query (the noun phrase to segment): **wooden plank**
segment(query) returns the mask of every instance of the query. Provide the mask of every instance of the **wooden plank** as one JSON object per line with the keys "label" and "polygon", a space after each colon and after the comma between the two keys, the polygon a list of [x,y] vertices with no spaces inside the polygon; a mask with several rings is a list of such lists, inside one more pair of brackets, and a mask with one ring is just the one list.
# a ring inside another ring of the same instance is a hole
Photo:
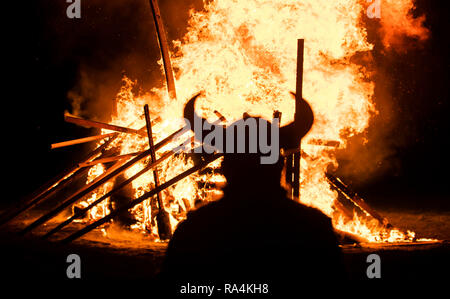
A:
{"label": "wooden plank", "polygon": [[315,139],[310,139],[312,140],[308,140],[307,144],[312,145],[314,145],[326,147],[339,147],[340,145],[340,141],[333,140]]}
{"label": "wooden plank", "polygon": [[115,135],[109,138],[105,143],[94,150],[85,157],[81,162],[74,165],[61,173],[49,181],[31,195],[23,200],[18,204],[19,208],[13,209],[4,216],[1,221],[0,226],[10,221],[25,211],[33,207],[47,198],[50,194],[63,186],[63,182],[68,182],[80,169],[79,164],[85,162],[90,161],[95,158],[99,155],[119,136],[116,132]]}
{"label": "wooden plank", "polygon": [[379,214],[373,209],[355,192],[354,192],[338,178],[329,173],[326,173],[326,177],[328,181],[332,186],[340,191],[346,198],[352,202],[358,207],[377,220],[384,226],[391,227],[389,221],[384,217]]}
{"label": "wooden plank", "polygon": [[98,164],[102,164],[107,163],[114,162],[119,160],[128,159],[132,157],[136,156],[142,153],[144,151],[139,151],[141,152],[137,152],[128,154],[114,156],[97,159],[93,161],[81,163],[82,164],[79,164],[79,167],[85,168],[83,167],[90,167]]}
{"label": "wooden plank", "polygon": [[219,119],[220,122],[225,123],[228,121],[226,119],[219,111],[215,110],[214,111],[214,112]]}
{"label": "wooden plank", "polygon": [[[112,195],[114,193],[122,188],[126,185],[133,181],[144,173],[152,169],[176,153],[176,150],[170,150],[162,155],[156,162],[150,164],[136,174],[131,177],[117,186],[111,191],[107,193],[86,207],[80,210],[76,213],[70,218],[59,225],[43,236],[44,239],[55,233],[85,213],[90,209]],[[161,142],[155,146],[155,148],[159,146]]]}
{"label": "wooden plank", "polygon": [[[296,86],[296,94],[299,99],[303,99],[303,82],[304,54],[304,39],[298,39],[297,52],[297,65]],[[299,107],[296,105],[295,109],[295,113],[298,118],[299,116],[299,110],[298,112]]]}
{"label": "wooden plank", "polygon": [[114,136],[117,133],[108,133],[110,134],[105,134],[93,136],[82,138],[67,141],[51,144],[51,149],[53,149],[70,146],[85,143],[90,142],[107,138]]}
{"label": "wooden plank", "polygon": [[76,212],[69,218],[45,234],[42,238],[47,238],[60,230],[69,224],[74,220],[86,214],[90,209],[99,204],[106,199],[145,173],[150,170],[153,169],[161,163],[173,155],[174,154],[173,150],[165,153],[156,161],[146,166],[141,170],[137,173],[121,183],[105,194],[87,206],[81,209]]}
{"label": "wooden plank", "polygon": [[179,181],[192,174],[202,169],[212,162],[219,158],[223,156],[223,154],[215,154],[208,156],[200,163],[194,166],[188,170],[178,175],[173,178],[162,184],[158,187],[146,193],[140,197],[132,201],[128,204],[123,206],[116,210],[111,212],[110,214],[99,220],[74,233],[61,241],[63,243],[68,243],[73,241],[86,234],[96,228],[108,222],[120,213],[126,210],[131,209],[138,204],[171,186]]}
{"label": "wooden plank", "polygon": [[72,123],[75,124],[86,127],[91,127],[103,129],[110,130],[118,132],[132,134],[136,134],[144,136],[146,135],[144,131],[114,125],[101,122],[83,119],[81,118],[66,114],[64,117],[66,122]]}
{"label": "wooden plank", "polygon": [[88,184],[79,190],[74,194],[67,199],[55,209],[44,215],[35,221],[23,230],[22,230],[21,234],[24,234],[32,230],[40,225],[45,223],[61,212],[66,208],[108,181],[118,175],[149,155],[150,151],[148,150],[139,155],[131,160],[125,163],[123,161],[119,161],[113,166],[89,184]]}
{"label": "wooden plank", "polygon": [[[161,240],[166,240],[170,239],[172,235],[169,215],[166,211],[162,199],[162,195],[159,191],[156,195],[158,203],[158,212],[156,218],[158,229],[158,233]],[[151,122],[148,105],[145,105],[144,108],[148,137],[150,152],[151,161],[154,162],[156,161],[156,155],[153,140]],[[160,185],[158,173],[158,169],[153,169],[153,174],[155,186],[156,189]]]}
{"label": "wooden plank", "polygon": [[169,52],[169,47],[163,21],[157,0],[149,0],[156,29],[164,66],[165,74],[169,96],[173,99],[176,99],[176,91],[174,77]]}
{"label": "wooden plank", "polygon": [[[296,88],[296,96],[298,100],[302,100],[303,96],[303,74],[304,52],[304,39],[299,39],[298,42],[297,65]],[[293,182],[292,189],[293,189],[292,194],[294,199],[300,201],[300,173],[301,145],[301,141],[299,141],[299,145],[300,151],[293,154],[293,170],[292,168],[293,173],[292,178]],[[298,110],[300,108],[296,104],[295,113],[295,118],[301,117]]]}
{"label": "wooden plank", "polygon": [[[149,113],[149,109],[148,105],[145,105],[144,108],[147,130],[148,138],[150,153],[151,160],[152,162],[156,161],[156,154],[153,141],[151,122]],[[153,174],[155,186],[158,187],[159,183],[159,178],[157,169],[155,169],[154,171],[153,169]],[[163,204],[161,198],[161,194],[157,192],[157,196],[158,204],[160,209],[163,209]]]}
{"label": "wooden plank", "polygon": [[289,187],[288,193],[291,199],[294,199],[293,194],[293,154],[290,155],[285,158],[286,168],[286,182],[288,183],[288,187]]}

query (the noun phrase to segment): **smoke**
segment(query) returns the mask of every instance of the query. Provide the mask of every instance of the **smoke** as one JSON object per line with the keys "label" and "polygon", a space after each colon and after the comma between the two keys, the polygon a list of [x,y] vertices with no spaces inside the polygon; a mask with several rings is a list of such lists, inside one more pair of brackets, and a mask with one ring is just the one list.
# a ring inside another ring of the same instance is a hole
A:
{"label": "smoke", "polygon": [[[67,99],[71,106],[71,113],[88,118],[108,121],[113,110],[113,100],[120,89],[124,74],[133,81],[137,80],[140,88],[147,91],[163,85],[164,77],[161,66],[158,62],[160,55],[153,18],[148,0],[114,1],[103,0],[89,1],[81,1],[81,19],[70,19],[65,15],[68,4],[63,1],[50,2],[41,0],[42,9],[46,14],[43,31],[51,53],[51,58],[54,63],[68,65],[74,70],[72,74],[64,74],[64,76],[76,76],[69,81],[74,82],[67,92]],[[202,0],[171,1],[159,1],[162,15],[166,25],[169,40],[176,40],[183,36],[187,27],[187,22],[190,9],[202,9]]]}
{"label": "smoke", "polygon": [[382,3],[382,15],[380,19],[380,33],[384,47],[388,49],[403,52],[412,47],[417,46],[417,43],[409,43],[408,39],[416,40],[420,43],[425,41],[429,38],[430,32],[424,25],[426,19],[424,15],[415,16],[415,10],[416,8],[414,0],[384,0]]}
{"label": "smoke", "polygon": [[390,92],[393,87],[387,80],[383,80],[383,74],[379,69],[375,79],[376,84],[374,97],[377,113],[372,115],[368,128],[364,133],[353,136],[347,139],[348,144],[344,150],[340,150],[336,153],[339,163],[338,174],[346,179],[347,182],[355,186],[362,186],[375,181],[387,173],[396,175],[401,169],[400,160],[396,158],[396,154],[399,148],[405,145],[406,140],[401,134],[402,130],[398,130],[399,125],[399,121],[395,111],[395,104],[392,102],[393,98]]}
{"label": "smoke", "polygon": [[372,56],[359,62],[372,71],[375,84],[374,101],[377,113],[372,116],[368,129],[363,133],[349,138],[347,148],[336,153],[339,163],[338,173],[354,185],[365,185],[378,179],[388,173],[393,177],[402,175],[402,165],[399,155],[403,148],[409,145],[416,134],[410,124],[418,112],[408,114],[402,108],[404,100],[412,104],[418,99],[408,99],[415,87],[411,82],[410,72],[417,72],[417,67],[414,63],[420,49],[426,43],[430,36],[430,30],[423,25],[427,17],[416,12],[415,0],[386,0],[381,2],[381,17],[377,19],[364,18],[364,22],[368,31],[369,42],[375,45]]}

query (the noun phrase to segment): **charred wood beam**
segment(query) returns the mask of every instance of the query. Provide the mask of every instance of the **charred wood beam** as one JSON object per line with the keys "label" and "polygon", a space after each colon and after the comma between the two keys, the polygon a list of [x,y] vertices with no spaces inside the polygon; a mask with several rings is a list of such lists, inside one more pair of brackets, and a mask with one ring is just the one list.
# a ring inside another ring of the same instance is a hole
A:
{"label": "charred wood beam", "polygon": [[[150,153],[151,160],[152,162],[156,161],[156,154],[154,146],[151,122],[148,105],[145,105],[144,108],[147,130],[148,138]],[[158,172],[156,169],[153,171],[154,183],[155,181],[155,186],[158,187],[159,183],[159,179]],[[164,207],[163,206],[160,193],[157,193],[158,204],[159,204],[160,209]]]}
{"label": "charred wood beam", "polygon": [[[19,204],[19,208],[4,213],[0,221],[0,225],[5,224],[32,207],[41,202],[53,192],[62,187],[61,183],[70,181],[70,180],[85,163],[91,162],[97,164],[93,160],[105,150],[119,135],[119,133],[114,133],[114,135],[108,139],[105,143],[93,151],[83,160],[54,178],[44,185],[39,189],[20,203]],[[171,142],[173,138],[187,128],[183,127],[162,140],[155,145],[155,150],[158,150],[167,144]],[[146,126],[142,128],[146,131]]]}
{"label": "charred wood beam", "polygon": [[353,216],[354,214],[350,209],[346,207],[339,195],[338,196],[336,200],[333,204],[335,209],[336,210],[340,211],[344,216],[346,219],[346,221],[349,221],[353,220]]}
{"label": "charred wood beam", "polygon": [[102,154],[109,145],[117,138],[118,134],[117,133],[108,139],[105,143],[94,150],[85,157],[82,162],[78,163],[71,167],[67,170],[58,175],[44,185],[31,195],[18,204],[20,208],[13,209],[1,220],[0,225],[2,225],[10,221],[25,211],[31,208],[37,204],[41,202],[46,198],[53,192],[60,188],[71,179],[74,175],[78,175],[80,169],[79,164],[90,161],[94,159],[98,156]]}
{"label": "charred wood beam", "polygon": [[286,168],[285,175],[286,185],[288,186],[289,190],[288,189],[289,196],[292,200],[293,198],[293,187],[292,189],[293,183],[293,154],[290,154],[285,156],[285,162]]}
{"label": "charred wood beam", "polygon": [[281,112],[277,110],[276,109],[273,113],[273,118],[278,118],[278,122],[280,126],[281,122],[282,112]]}
{"label": "charred wood beam", "polygon": [[[303,99],[303,75],[304,53],[304,39],[298,39],[297,64],[296,89],[296,96],[299,101]],[[292,172],[293,170],[292,179],[292,195],[294,200],[300,201],[300,167],[301,153],[297,152],[293,154],[293,166]],[[295,119],[300,117],[298,109],[300,108],[296,104],[295,111]],[[301,142],[299,139],[299,148],[301,148]]]}
{"label": "charred wood beam", "polygon": [[114,162],[119,160],[128,159],[136,156],[144,152],[145,151],[139,151],[141,152],[137,152],[128,154],[114,156],[96,159],[92,161],[79,164],[79,166],[83,168],[88,167],[94,166],[94,165],[107,163]]}
{"label": "charred wood beam", "polygon": [[102,185],[122,172],[126,170],[150,154],[149,149],[131,160],[127,162],[119,161],[107,171],[101,175],[92,182],[88,184],[64,201],[63,203],[53,210],[39,218],[23,230],[22,229],[21,234],[24,234],[32,230],[42,224],[45,223],[57,215],[69,206],[79,200],[79,199],[93,191]]}
{"label": "charred wood beam", "polygon": [[[91,127],[110,130],[123,133],[136,134],[143,136],[146,136],[146,131],[145,133],[146,128],[145,126],[138,130],[120,126],[110,124],[96,121],[88,120],[77,117],[67,114],[65,116],[65,121],[71,123],[86,127]],[[155,123],[159,121],[160,120],[159,116],[158,118],[154,120]]]}
{"label": "charred wood beam", "polygon": [[308,141],[307,144],[320,146],[329,147],[339,147],[340,143],[340,141],[330,140],[316,139],[312,139]]}
{"label": "charred wood beam", "polygon": [[173,71],[170,59],[169,48],[166,32],[157,0],[149,0],[156,29],[164,67],[165,74],[169,96],[173,99],[176,99],[176,91],[174,78]]}
{"label": "charred wood beam", "polygon": [[64,147],[80,144],[90,142],[107,138],[114,136],[117,133],[108,133],[110,134],[105,134],[76,139],[62,142],[51,144],[51,149],[61,148]]}
{"label": "charred wood beam", "polygon": [[293,154],[293,178],[292,176],[293,182],[293,192],[292,190],[293,199],[297,201],[300,201],[300,164],[301,156],[300,152],[297,152]]}
{"label": "charred wood beam", "polygon": [[[98,159],[91,161],[84,161],[79,163],[77,167],[89,167],[98,164],[103,163],[107,163],[112,162],[123,159],[130,158],[139,154],[143,152],[141,151],[139,152],[109,157]],[[158,142],[154,147],[156,151],[160,149],[167,144],[172,141],[173,138],[178,134],[186,128],[184,127],[183,127],[162,140],[162,141]],[[104,136],[108,137],[107,135],[115,136],[119,133],[110,133],[112,134],[107,134],[90,137],[86,137],[89,138],[97,138],[102,139],[99,137]],[[81,139],[76,139],[79,140],[85,139],[83,138]],[[144,130],[147,127],[143,127]],[[138,131],[142,131],[142,128],[141,130]]]}
{"label": "charred wood beam", "polygon": [[214,109],[214,114],[217,114],[215,115],[219,118],[218,122],[219,121],[223,123],[226,123],[227,120],[226,119],[219,111],[215,110]]}
{"label": "charred wood beam", "polygon": [[332,186],[338,190],[348,199],[359,208],[363,211],[371,216],[380,222],[383,226],[387,227],[391,227],[391,225],[387,219],[379,214],[368,205],[358,194],[354,192],[338,178],[329,173],[326,173],[326,177],[328,181]]}
{"label": "charred wood beam", "polygon": [[[96,128],[112,130],[117,132],[124,133],[138,134],[144,136],[146,135],[146,125],[137,130],[128,128],[130,126],[134,125],[137,121],[141,119],[144,115],[139,116],[137,120],[134,121],[127,127],[124,127],[110,124],[96,121],[88,120],[68,114],[66,114],[65,117],[66,122],[73,123],[85,127],[92,127]],[[158,117],[153,120],[152,126],[159,122],[162,118]]]}
{"label": "charred wood beam", "polygon": [[78,210],[71,217],[60,224],[41,237],[45,239],[54,234],[69,224],[74,220],[86,214],[90,209],[99,204],[112,195],[148,171],[156,167],[168,158],[174,154],[173,150],[165,153],[156,161],[146,166],[141,170],[134,175],[129,178],[118,185],[112,190],[108,192],[90,204],[88,206]]}
{"label": "charred wood beam", "polygon": [[[19,208],[14,208],[2,214],[0,221],[0,226],[10,221],[25,211],[33,207],[44,200],[51,194],[59,189],[71,179],[74,175],[78,175],[80,169],[85,163],[92,162],[98,155],[103,154],[106,149],[119,135],[119,133],[111,133],[107,141],[92,152],[84,159],[45,184],[31,195],[27,197],[18,204]],[[185,128],[182,128],[161,141],[155,147],[156,151],[168,143]],[[136,130],[141,134],[145,134],[146,125],[139,130]],[[156,122],[160,120],[159,116],[155,121]]]}
{"label": "charred wood beam", "polygon": [[23,205],[4,216],[4,217],[0,222],[0,226],[8,223],[13,220],[20,215],[33,208],[37,205],[43,202],[59,191],[63,190],[67,186],[77,178],[81,177],[87,174],[88,170],[87,167],[82,169],[78,169],[73,173],[69,176],[58,182],[58,184],[44,193],[40,196],[28,203]]}
{"label": "charred wood beam", "polygon": [[192,174],[200,170],[205,167],[209,164],[224,155],[222,154],[215,154],[208,156],[200,163],[194,166],[188,170],[176,176],[170,180],[162,184],[158,187],[146,193],[140,197],[132,201],[128,204],[110,213],[110,214],[99,220],[74,233],[60,242],[64,243],[68,243],[75,240],[96,228],[106,223],[112,219],[117,215],[125,210],[131,209],[138,204],[171,186],[179,181]]}
{"label": "charred wood beam", "polygon": [[[164,204],[162,200],[162,195],[159,191],[156,195],[159,209],[157,213],[156,218],[158,229],[158,233],[161,240],[165,240],[170,239],[172,235],[169,216],[167,212],[165,211]],[[156,154],[153,142],[152,128],[148,105],[145,105],[144,108],[148,137],[150,152],[151,161],[154,162],[156,161]],[[156,189],[160,185],[159,181],[158,170],[154,168],[153,173],[155,187]]]}
{"label": "charred wood beam", "polygon": [[[169,151],[164,153],[158,160],[150,164],[136,174],[131,177],[117,186],[112,190],[101,197],[86,207],[75,212],[74,215],[43,236],[44,239],[55,233],[64,227],[69,224],[74,220],[80,217],[93,207],[97,205],[107,198],[109,197],[139,177],[146,172],[156,167],[161,163],[176,153],[175,149]],[[161,146],[161,142],[154,147],[156,148]]]}
{"label": "charred wood beam", "polygon": [[88,120],[73,116],[66,114],[64,117],[66,122],[72,123],[75,124],[86,127],[91,127],[110,130],[123,133],[142,135],[145,136],[145,132],[138,130],[119,126],[105,123],[96,121]]}

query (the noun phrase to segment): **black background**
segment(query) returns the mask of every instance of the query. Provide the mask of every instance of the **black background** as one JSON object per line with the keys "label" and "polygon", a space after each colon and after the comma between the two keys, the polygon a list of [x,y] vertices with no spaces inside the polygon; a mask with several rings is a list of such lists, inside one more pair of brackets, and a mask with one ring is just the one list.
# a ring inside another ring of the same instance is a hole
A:
{"label": "black background", "polygon": [[[153,22],[147,1],[129,0],[125,6],[117,1],[82,1],[82,20],[69,20],[64,13],[67,5],[64,1],[38,0],[17,2],[15,7],[5,7],[2,12],[3,18],[2,104],[3,191],[2,203],[11,203],[28,194],[82,156],[88,149],[85,145],[56,150],[48,148],[51,143],[90,135],[97,131],[77,127],[63,121],[64,111],[73,111],[68,95],[69,90],[81,91],[87,96],[86,117],[106,121],[112,107],[105,99],[112,99],[119,89],[123,73],[133,79],[137,79],[144,91],[161,83],[162,78],[156,62],[159,57]],[[419,46],[410,48],[405,52],[386,52],[374,33],[369,32],[369,38],[375,43],[374,62],[379,71],[375,79],[377,85],[375,102],[381,115],[374,119],[368,135],[377,135],[367,146],[358,149],[364,157],[376,147],[384,148],[383,154],[366,160],[367,170],[351,171],[353,159],[346,153],[340,155],[341,168],[340,175],[373,204],[407,207],[450,209],[448,136],[449,128],[449,74],[448,11],[443,1],[419,0],[417,4],[416,14],[425,14],[427,18],[425,25],[431,32],[430,39]],[[201,8],[201,1],[172,1],[161,1],[161,10],[168,26],[169,39],[180,38],[185,32],[189,7]],[[85,78],[93,84],[92,91],[80,84]],[[389,91],[388,103],[384,94]]]}

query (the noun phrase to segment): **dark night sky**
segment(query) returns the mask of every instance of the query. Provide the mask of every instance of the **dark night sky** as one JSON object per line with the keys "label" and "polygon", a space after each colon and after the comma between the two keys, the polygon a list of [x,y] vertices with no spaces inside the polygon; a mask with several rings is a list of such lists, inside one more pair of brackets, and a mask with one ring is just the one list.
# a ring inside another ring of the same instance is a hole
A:
{"label": "dark night sky", "polygon": [[[91,99],[86,109],[94,113],[85,117],[106,118],[112,106],[94,101],[99,98],[112,98],[118,90],[123,71],[132,79],[137,79],[145,90],[162,80],[156,62],[158,58],[158,47],[147,1],[129,0],[126,7],[113,4],[120,1],[83,1],[83,18],[79,20],[70,20],[65,17],[65,1],[39,0],[29,4],[22,1],[2,14],[10,16],[3,20],[4,33],[2,46],[6,51],[3,62],[3,100],[4,104],[2,122],[4,157],[8,176],[2,181],[5,187],[16,192],[7,194],[1,201],[10,202],[29,193],[84,154],[88,148],[83,146],[51,151],[48,146],[54,142],[86,136],[96,132],[64,123],[63,112],[72,110],[68,95],[69,90],[81,91]],[[448,13],[443,1],[419,0],[417,12],[427,15],[426,25],[431,31],[431,38],[421,46],[410,50],[406,53],[386,53],[375,47],[374,58],[382,73],[376,78],[377,88],[376,93],[381,94],[389,88],[392,101],[389,105],[376,104],[382,114],[389,114],[389,124],[374,120],[375,128],[386,125],[389,129],[383,131],[384,144],[389,147],[389,152],[377,161],[375,171],[360,181],[355,174],[344,174],[360,193],[371,200],[388,201],[400,206],[407,206],[411,200],[415,206],[450,209],[449,175],[450,167],[448,152],[449,112],[449,70]],[[200,1],[161,1],[161,9],[167,23],[173,24],[168,28],[170,39],[180,38],[185,31],[188,7],[201,8]],[[341,162],[344,167],[351,167],[351,159],[346,158]],[[93,83],[94,88],[81,84],[83,79]],[[177,9],[169,9],[176,3]]]}

